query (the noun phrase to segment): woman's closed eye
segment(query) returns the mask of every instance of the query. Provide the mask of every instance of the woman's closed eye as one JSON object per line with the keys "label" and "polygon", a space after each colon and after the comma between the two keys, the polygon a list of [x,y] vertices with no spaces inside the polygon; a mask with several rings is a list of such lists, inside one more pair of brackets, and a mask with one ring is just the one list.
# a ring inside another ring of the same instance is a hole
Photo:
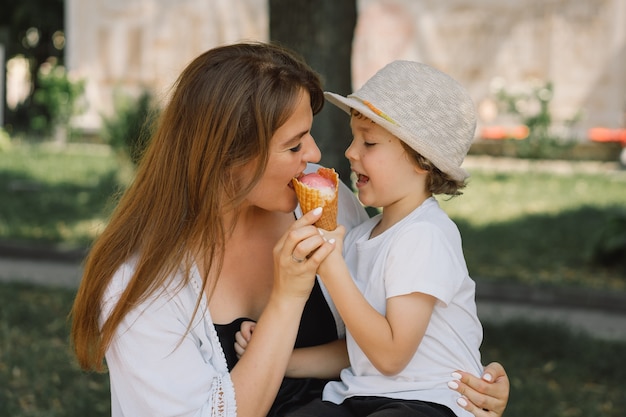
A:
{"label": "woman's closed eye", "polygon": [[302,148],[302,143],[299,143],[298,145],[294,147],[289,149],[290,151],[295,153],[300,151]]}

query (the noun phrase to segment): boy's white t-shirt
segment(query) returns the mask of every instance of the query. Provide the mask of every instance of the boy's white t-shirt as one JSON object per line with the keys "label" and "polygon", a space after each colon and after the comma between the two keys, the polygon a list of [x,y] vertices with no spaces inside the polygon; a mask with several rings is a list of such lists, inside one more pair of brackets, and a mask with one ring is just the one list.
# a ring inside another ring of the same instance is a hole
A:
{"label": "boy's white t-shirt", "polygon": [[469,277],[462,250],[461,237],[457,227],[433,198],[429,198],[418,208],[391,228],[380,235],[370,239],[371,231],[380,219],[380,215],[368,220],[348,233],[344,245],[344,255],[356,284],[369,302],[380,314],[386,314],[386,298],[418,292],[429,294],[437,298],[430,322],[416,353],[404,370],[396,376],[383,376],[370,362],[348,331],[347,343],[351,366],[341,371],[341,381],[328,382],[323,393],[323,399],[339,404],[345,399],[354,396],[379,396],[391,398],[428,401],[446,405],[458,415],[471,415],[456,404],[457,393],[446,387],[453,371],[461,369],[481,376],[482,370],[479,348],[482,340],[482,327],[476,313],[474,281]]}

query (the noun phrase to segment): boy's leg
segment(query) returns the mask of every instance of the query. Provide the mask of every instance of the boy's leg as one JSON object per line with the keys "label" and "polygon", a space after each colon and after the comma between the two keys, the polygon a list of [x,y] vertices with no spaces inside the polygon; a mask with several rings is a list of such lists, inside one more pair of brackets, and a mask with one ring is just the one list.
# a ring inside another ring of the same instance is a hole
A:
{"label": "boy's leg", "polygon": [[321,416],[330,417],[357,417],[356,415],[352,414],[348,408],[337,404],[319,399],[316,399],[305,405],[286,414],[285,417],[317,417]]}
{"label": "boy's leg", "polygon": [[442,405],[423,401],[411,400],[402,400],[379,397],[354,397],[344,401],[353,411],[352,415],[374,417],[456,417],[450,408]]}

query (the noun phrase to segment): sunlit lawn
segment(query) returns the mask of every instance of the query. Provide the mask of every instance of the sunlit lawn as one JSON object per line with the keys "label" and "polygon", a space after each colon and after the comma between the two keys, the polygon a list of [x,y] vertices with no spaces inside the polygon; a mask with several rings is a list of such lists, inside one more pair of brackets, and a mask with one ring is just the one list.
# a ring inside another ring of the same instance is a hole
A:
{"label": "sunlit lawn", "polygon": [[0,154],[0,239],[28,242],[73,245],[88,245],[102,228],[106,214],[110,208],[111,197],[129,177],[129,169],[108,147],[89,145],[75,145],[60,149],[50,145],[14,145],[10,151]]}
{"label": "sunlit lawn", "polygon": [[[554,174],[532,169],[526,172],[495,172],[487,166],[483,169],[472,168],[471,181],[463,196],[447,201],[439,197],[442,205],[459,225],[463,236],[465,253],[471,274],[478,278],[513,281],[536,285],[574,285],[622,291],[626,289],[626,272],[623,266],[605,267],[591,262],[591,252],[600,232],[608,227],[611,217],[626,210],[626,171],[594,174],[586,173]],[[106,147],[74,145],[62,151],[39,145],[17,145],[9,152],[0,154],[0,240],[67,245],[88,245],[101,229],[112,206],[112,196],[132,178],[132,169]]]}
{"label": "sunlit lawn", "polygon": [[623,218],[626,214],[626,172],[564,175],[535,171],[520,173],[496,173],[488,171],[473,170],[470,184],[462,196],[446,201],[440,198],[441,204],[460,227],[463,238],[465,255],[472,275],[483,278],[524,282],[528,284],[563,285],[577,285],[616,290],[626,290],[626,272],[623,261],[620,266],[606,267],[592,262],[591,255],[593,248],[599,241],[601,232],[610,227],[610,220],[619,215]]}

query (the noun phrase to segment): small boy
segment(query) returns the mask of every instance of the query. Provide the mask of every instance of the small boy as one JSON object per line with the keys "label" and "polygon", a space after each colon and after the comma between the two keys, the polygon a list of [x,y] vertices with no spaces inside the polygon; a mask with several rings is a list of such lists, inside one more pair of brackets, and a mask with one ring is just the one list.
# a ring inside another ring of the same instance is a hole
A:
{"label": "small boy", "polygon": [[456,403],[456,395],[446,386],[451,373],[458,369],[464,369],[478,375],[482,373],[479,348],[482,340],[482,327],[476,314],[474,281],[468,276],[459,229],[440,207],[434,194],[460,195],[469,174],[460,167],[474,138],[475,114],[473,102],[464,88],[449,76],[429,66],[417,62],[395,61],[378,72],[358,91],[346,97],[326,92],[326,99],[350,114],[353,139],[345,154],[350,162],[361,202],[365,205],[382,208],[382,212],[349,232],[342,243],[343,227],[336,232],[324,231],[325,237],[337,239],[336,248],[321,265],[318,272],[346,325],[350,366],[341,372],[341,380],[327,383],[321,399],[294,412],[289,416],[471,416]]}

